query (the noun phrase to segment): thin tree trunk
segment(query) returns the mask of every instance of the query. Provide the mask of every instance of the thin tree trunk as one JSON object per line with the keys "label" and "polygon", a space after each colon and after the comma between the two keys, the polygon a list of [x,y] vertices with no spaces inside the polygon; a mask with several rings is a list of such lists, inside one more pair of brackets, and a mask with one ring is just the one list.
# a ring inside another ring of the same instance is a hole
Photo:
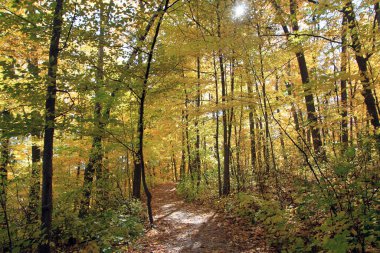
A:
{"label": "thin tree trunk", "polygon": [[146,180],[144,158],[144,154],[143,150],[144,142],[144,115],[146,95],[147,95],[148,83],[154,51],[162,21],[168,7],[169,0],[165,0],[163,11],[158,21],[148,55],[147,61],[147,65],[144,77],[142,92],[140,99],[139,109],[138,132],[138,150],[136,154],[136,165],[135,172],[140,171],[142,177],[142,181],[145,194],[147,198],[148,217],[151,225],[153,225],[153,216],[151,204],[152,196],[149,190]]}
{"label": "thin tree trunk", "polygon": [[[341,125],[341,141],[343,145],[343,150],[347,148],[348,144],[348,129],[347,114],[348,116],[347,107],[347,80],[345,76],[341,79],[340,85],[341,91],[341,118],[342,116]],[[344,16],[342,20],[342,35],[341,40],[342,40],[341,63],[341,75],[345,75],[347,71],[347,18]]]}
{"label": "thin tree trunk", "polygon": [[[228,102],[234,99],[235,81],[235,60],[233,56],[230,62],[230,86],[231,94],[230,94],[228,99],[228,95],[227,92],[228,88],[226,86],[226,95],[225,93],[226,99],[226,104],[230,103]],[[233,152],[232,151],[231,147],[232,133],[233,125],[234,111],[234,107],[232,106],[228,111],[227,109],[227,114],[229,117],[227,118],[228,130],[228,137],[227,144],[229,151],[229,155],[231,156],[230,161],[232,161]],[[232,53],[234,56],[234,51]]]}
{"label": "thin tree trunk", "polygon": [[221,171],[221,163],[220,159],[219,142],[219,107],[218,109],[219,101],[219,97],[218,78],[217,70],[216,57],[214,53],[213,58],[214,73],[215,87],[215,91],[216,97],[215,101],[216,105],[216,120],[215,139],[215,153],[217,161],[218,181],[218,193],[220,197],[222,194],[222,190]]}
{"label": "thin tree trunk", "polygon": [[31,183],[29,195],[28,216],[28,221],[30,222],[34,222],[38,220],[38,205],[40,190],[40,175],[41,155],[41,151],[39,145],[36,143],[39,137],[36,133],[32,134],[32,162]]}
{"label": "thin tree trunk", "polygon": [[[270,169],[270,151],[269,153],[270,141],[269,122],[267,109],[266,92],[266,87],[264,74],[263,65],[262,45],[262,41],[260,41],[259,44],[260,67],[261,87],[262,97],[261,99],[260,93],[258,89],[257,83],[256,81],[256,86],[257,92],[260,98],[262,112],[263,112],[264,119],[265,125],[265,139],[264,152],[264,156],[266,163],[266,173],[268,176]],[[260,31],[260,27],[261,26],[257,25],[258,33],[259,38],[261,34]]]}
{"label": "thin tree trunk", "polygon": [[[37,110],[31,112],[31,124],[32,122],[31,130],[32,148],[32,161],[31,182],[29,194],[28,216],[27,218],[29,223],[34,222],[38,222],[38,204],[40,200],[40,188],[41,184],[40,182],[41,160],[41,149],[38,142],[41,137],[41,126],[36,122],[39,122],[40,114]],[[37,59],[34,61],[28,60],[28,69],[35,79],[39,78],[38,60]]]}
{"label": "thin tree trunk", "polygon": [[[256,92],[259,98],[259,103],[262,114],[264,118],[265,130],[264,128],[265,134],[266,135],[263,135],[261,130],[262,143],[265,145],[262,145],[262,152],[265,164],[265,174],[261,175],[263,176],[267,176],[270,170],[270,166],[269,143],[269,130],[268,117],[266,111],[266,105],[264,108],[264,103],[266,104],[265,98],[263,101],[263,95],[265,95],[265,91],[264,84],[262,84],[262,89],[260,94],[260,92],[258,84],[258,80],[255,80],[255,86]],[[260,122],[260,130],[264,129],[263,128],[261,120]],[[260,183],[264,183],[263,181]]]}
{"label": "thin tree trunk", "polygon": [[200,78],[200,58],[198,55],[197,60],[197,86],[196,107],[196,111],[197,111],[195,119],[195,129],[196,133],[195,154],[195,161],[194,161],[197,179],[197,187],[199,187],[201,178],[201,171],[200,150],[200,141],[199,124],[200,104],[201,97]]}
{"label": "thin tree trunk", "polygon": [[[234,123],[235,121],[234,130],[235,139],[236,153],[236,172],[238,180],[238,184],[237,189],[239,193],[243,188],[244,190],[244,176],[242,167],[241,162],[241,139],[242,133],[241,135],[242,129],[243,109],[243,105],[241,105],[240,110],[239,121],[236,120],[236,113],[234,116]],[[242,91],[241,89],[241,93],[242,95]],[[241,88],[242,90],[242,85]]]}
{"label": "thin tree trunk", "polygon": [[192,157],[191,152],[192,154],[190,142],[189,123],[189,110],[188,106],[189,102],[188,94],[186,88],[185,89],[185,126],[186,144],[187,148],[188,164],[188,171],[191,177],[193,176],[193,164]]}
{"label": "thin tree trunk", "polygon": [[[256,171],[256,158],[257,160],[256,151],[256,142],[255,129],[254,114],[253,110],[255,109],[253,107],[250,103],[249,108],[249,125],[250,141],[250,145],[251,165],[251,169],[253,173]],[[252,85],[250,82],[247,82],[247,88],[249,96],[252,96],[253,92]]]}
{"label": "thin tree trunk", "polygon": [[[180,178],[181,182],[183,180],[185,176],[186,160],[186,146],[185,142],[186,136],[184,128],[182,126],[181,130],[181,157],[180,174]],[[182,124],[183,126],[183,124],[185,120],[185,112],[186,111],[182,110],[181,120]]]}
{"label": "thin tree trunk", "polygon": [[63,4],[64,0],[56,0],[56,3],[53,18],[52,35],[50,43],[48,70],[48,80],[46,101],[45,108],[45,116],[43,160],[42,190],[41,221],[41,237],[43,238],[39,247],[39,252],[47,253],[51,252],[50,244],[51,240],[52,215],[53,209],[53,196],[52,192],[53,168],[53,146],[55,123],[55,110],[57,86],[58,54],[59,56],[59,43],[61,35],[63,19]]}
{"label": "thin tree trunk", "polygon": [[174,153],[173,151],[172,158],[172,166],[174,177],[175,182],[179,181],[178,180],[177,171],[177,169],[176,159]]}
{"label": "thin tree trunk", "polygon": [[[222,111],[223,133],[223,153],[224,157],[223,180],[223,185],[222,194],[227,196],[230,192],[230,147],[228,141],[228,126],[227,109],[225,108],[226,102],[227,90],[225,78],[224,62],[224,58],[221,47],[219,49],[219,60],[221,75],[222,97],[222,101],[223,107]],[[219,0],[217,3],[217,10],[218,32],[218,37],[221,41],[221,20],[219,10]]]}

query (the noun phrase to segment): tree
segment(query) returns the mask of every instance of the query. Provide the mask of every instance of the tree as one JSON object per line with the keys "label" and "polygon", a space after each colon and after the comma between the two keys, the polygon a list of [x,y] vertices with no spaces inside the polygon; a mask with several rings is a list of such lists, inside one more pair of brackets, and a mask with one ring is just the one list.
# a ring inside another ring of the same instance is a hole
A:
{"label": "tree", "polygon": [[[141,175],[142,179],[143,186],[147,199],[147,203],[149,220],[151,225],[153,225],[153,217],[151,203],[152,197],[147,184],[146,179],[144,159],[144,118],[145,100],[147,95],[149,78],[154,51],[159,33],[161,24],[164,16],[168,8],[169,0],[164,0],[163,8],[159,9],[160,14],[154,34],[150,47],[148,54],[147,63],[142,86],[142,91],[139,97],[139,116],[137,130],[138,128],[138,149],[136,155],[135,168],[135,172],[137,175]],[[141,180],[139,178],[138,181],[134,181],[134,189],[140,187],[135,187],[135,184]]]}
{"label": "tree", "polygon": [[[297,48],[296,55],[300,73],[305,95],[305,100],[307,112],[307,117],[310,124],[311,128],[313,143],[314,152],[323,154],[321,136],[318,127],[317,128],[318,123],[315,106],[314,97],[309,85],[310,80],[308,67],[306,61],[305,55],[301,44]],[[291,24],[293,31],[296,37],[299,31],[299,27],[297,17],[297,4],[295,0],[290,0],[290,14]],[[293,41],[290,31],[283,18],[281,18],[281,25],[286,36],[289,42]],[[276,1],[271,1],[274,7],[279,16],[284,15],[281,8]]]}
{"label": "tree", "polygon": [[84,176],[84,185],[83,196],[79,215],[83,217],[87,214],[90,203],[91,191],[94,174],[96,172],[98,179],[102,179],[102,162],[103,156],[102,139],[105,133],[106,119],[103,112],[104,105],[101,101],[102,94],[104,93],[103,89],[104,83],[104,67],[105,45],[105,30],[108,25],[113,1],[109,3],[108,11],[104,15],[104,6],[103,2],[100,4],[99,17],[98,56],[96,70],[95,104],[94,107],[94,123],[95,127],[91,150],[88,164],[86,166]]}
{"label": "tree", "polygon": [[376,130],[380,127],[379,113],[377,111],[376,102],[372,92],[371,81],[369,75],[368,64],[368,60],[369,56],[363,53],[363,46],[359,38],[356,16],[354,11],[354,7],[351,1],[346,1],[342,11],[347,21],[347,25],[351,35],[352,47],[355,53],[355,59],[357,63],[361,78],[361,82],[363,86],[362,95],[363,95],[365,104],[367,109],[367,113],[371,116],[371,123]]}
{"label": "tree", "polygon": [[41,198],[42,202],[41,217],[41,232],[43,240],[42,241],[39,248],[39,252],[50,252],[51,250],[50,246],[52,222],[53,202],[52,186],[53,174],[53,152],[54,132],[55,128],[57,83],[57,75],[58,65],[59,47],[63,21],[63,6],[64,0],[56,0],[54,9],[54,13],[52,25],[52,34],[50,42],[49,59],[48,66],[47,85],[45,107],[44,143],[43,156],[42,183],[42,194]]}

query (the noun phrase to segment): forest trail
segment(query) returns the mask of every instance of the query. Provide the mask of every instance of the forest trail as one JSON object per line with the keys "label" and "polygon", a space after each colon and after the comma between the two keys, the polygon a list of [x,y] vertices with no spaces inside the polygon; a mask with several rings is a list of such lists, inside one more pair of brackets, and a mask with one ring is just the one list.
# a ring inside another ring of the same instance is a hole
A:
{"label": "forest trail", "polygon": [[243,225],[231,217],[227,217],[203,205],[199,205],[185,202],[176,194],[175,184],[164,184],[153,189],[153,207],[155,223],[155,228],[149,230],[139,243],[140,248],[133,252],[175,253],[173,252],[221,252],[225,253],[230,252],[269,252],[266,248],[265,243],[263,239],[262,232],[259,228],[254,228],[242,230]]}

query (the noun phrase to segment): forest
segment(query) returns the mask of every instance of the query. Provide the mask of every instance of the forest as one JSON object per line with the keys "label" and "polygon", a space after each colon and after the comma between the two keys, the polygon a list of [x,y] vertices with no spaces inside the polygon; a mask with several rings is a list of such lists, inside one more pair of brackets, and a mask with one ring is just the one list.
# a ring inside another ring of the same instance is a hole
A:
{"label": "forest", "polygon": [[380,0],[0,0],[0,252],[286,252],[321,252],[344,253],[380,252],[380,106]]}

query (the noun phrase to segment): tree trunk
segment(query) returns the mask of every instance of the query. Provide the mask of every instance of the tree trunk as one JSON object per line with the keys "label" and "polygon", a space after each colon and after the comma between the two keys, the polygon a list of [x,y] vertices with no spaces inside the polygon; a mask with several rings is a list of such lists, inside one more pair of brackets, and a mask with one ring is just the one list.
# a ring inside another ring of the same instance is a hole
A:
{"label": "tree trunk", "polygon": [[[139,103],[139,109],[138,132],[138,150],[136,154],[136,160],[135,173],[141,173],[143,186],[145,194],[147,198],[148,217],[151,225],[153,225],[153,216],[151,204],[152,196],[149,190],[146,180],[143,147],[144,143],[144,114],[146,95],[147,95],[148,83],[153,55],[159,32],[162,21],[168,7],[169,0],[164,0],[165,2],[164,6],[163,11],[158,21],[153,40],[151,44],[149,53],[148,54],[147,65],[144,77],[142,92]],[[135,181],[134,184],[135,187]]]}
{"label": "tree trunk", "polygon": [[363,47],[360,41],[359,37],[358,30],[355,13],[353,7],[352,1],[348,0],[343,8],[343,13],[347,21],[347,25],[350,31],[351,35],[352,43],[352,47],[355,52],[355,58],[357,63],[361,78],[361,82],[363,86],[362,95],[363,95],[365,104],[366,104],[367,112],[371,117],[371,122],[372,126],[376,129],[380,127],[379,115],[377,111],[375,99],[372,92],[371,85],[368,68],[368,58],[362,50]]}
{"label": "tree trunk", "polygon": [[97,167],[101,166],[102,156],[103,158],[102,152],[101,137],[99,136],[94,136],[89,161],[85,168],[84,175],[84,182],[82,195],[81,205],[79,213],[79,217],[83,217],[87,215],[90,204],[92,185],[95,172]]}
{"label": "tree trunk", "polygon": [[[260,39],[259,46],[260,66],[260,70],[261,86],[262,98],[261,98],[257,82],[256,83],[257,94],[259,95],[262,112],[264,117],[265,127],[265,138],[264,153],[264,157],[266,164],[266,175],[268,175],[270,171],[270,154],[269,150],[270,146],[270,136],[269,123],[266,97],[267,99],[266,92],[266,88],[264,72],[263,67],[262,42],[263,43]],[[261,34],[260,31],[260,27],[261,26],[257,25],[258,33],[259,38]]]}
{"label": "tree trunk", "polygon": [[57,86],[57,72],[58,66],[59,44],[62,29],[63,17],[63,4],[64,0],[56,0],[56,3],[53,18],[52,35],[50,43],[48,70],[48,78],[47,93],[45,107],[45,116],[43,160],[42,192],[41,229],[41,236],[43,239],[39,247],[39,252],[49,253],[51,250],[50,246],[52,221],[53,203],[52,185],[53,175],[53,143],[55,124],[55,110]]}
{"label": "tree trunk", "polygon": [[[347,114],[348,116],[347,109],[347,81],[345,76],[341,79],[340,85],[341,91],[341,118],[342,116],[341,125],[341,141],[343,146],[343,150],[347,149],[348,143],[348,129]],[[344,15],[342,22],[342,35],[341,39],[342,41],[341,62],[341,75],[345,75],[346,74],[347,70],[347,19]]]}
{"label": "tree trunk", "polygon": [[228,140],[228,126],[227,111],[224,107],[226,103],[226,86],[224,68],[224,61],[223,56],[220,52],[219,58],[221,73],[222,96],[223,109],[222,111],[223,133],[223,152],[224,158],[223,179],[223,189],[222,191],[223,195],[228,195],[230,192],[230,148]]}
{"label": "tree trunk", "polygon": [[[186,160],[186,147],[185,143],[186,139],[185,131],[183,127],[181,127],[181,157],[180,174],[180,178],[181,182],[183,180],[185,176]],[[182,110],[181,120],[182,124],[182,126],[185,120],[185,112],[186,111]]]}
{"label": "tree trunk", "polygon": [[177,169],[177,164],[174,152],[173,151],[171,162],[172,162],[172,166],[174,177],[175,182],[178,182]]}
{"label": "tree trunk", "polygon": [[199,124],[200,104],[201,99],[200,76],[200,58],[198,55],[197,60],[197,88],[196,105],[197,115],[196,113],[195,122],[196,139],[195,148],[195,159],[194,163],[197,176],[197,187],[199,187],[201,178],[201,170],[200,149],[200,141]]}
{"label": "tree trunk", "polygon": [[[32,141],[32,159],[31,183],[29,193],[28,217],[27,218],[29,223],[34,222],[38,222],[38,204],[40,200],[40,190],[41,182],[40,184],[41,158],[41,149],[38,142],[41,137],[41,132],[42,128],[39,123],[39,120],[41,116],[37,110],[31,112],[31,124],[32,124],[30,133]],[[39,78],[38,60],[36,58],[34,61],[30,60],[28,62],[28,70],[36,80]]]}
{"label": "tree trunk", "polygon": [[[300,45],[296,54],[298,64],[302,82],[305,95],[305,100],[307,112],[307,116],[311,130],[311,133],[313,141],[313,148],[315,153],[320,154],[323,159],[325,159],[325,154],[323,150],[322,144],[321,137],[318,127],[318,119],[317,119],[313,93],[311,91],[309,82],[310,82],[308,69],[303,49]],[[299,27],[297,17],[297,4],[294,0],[290,0],[290,10],[292,25],[293,32],[296,33],[299,31]],[[282,18],[281,24],[285,34],[287,35],[288,41],[291,41],[290,32],[283,19]],[[275,1],[271,2],[280,16],[281,10],[280,6]]]}
{"label": "tree trunk", "polygon": [[222,190],[221,171],[221,165],[219,147],[219,109],[218,107],[219,103],[218,78],[216,60],[215,54],[214,53],[213,58],[214,74],[215,86],[215,90],[216,98],[215,102],[216,106],[216,120],[215,139],[215,153],[217,161],[218,181],[218,193],[220,197],[222,194]]}
{"label": "tree trunk", "polygon": [[[102,177],[102,163],[103,157],[102,138],[104,134],[105,124],[102,114],[103,107],[101,101],[102,91],[104,84],[104,60],[105,52],[104,48],[105,44],[105,27],[108,23],[108,18],[105,20],[104,13],[104,7],[101,3],[99,14],[98,59],[97,58],[96,77],[95,97],[94,116],[94,129],[92,145],[90,152],[89,161],[85,168],[84,176],[83,189],[80,212],[80,217],[87,215],[90,203],[93,182],[95,172],[99,181]],[[110,7],[111,9],[112,2],[111,0]]]}
{"label": "tree trunk", "polygon": [[378,1],[377,4],[376,2],[374,6],[375,14],[375,19],[377,23],[378,29],[380,32],[380,4]]}
{"label": "tree trunk", "polygon": [[[283,133],[280,128],[279,131],[279,138],[280,140],[281,150],[285,165],[288,167],[288,161],[287,154],[285,146],[284,137]],[[279,78],[277,74],[276,76],[275,90],[278,94],[279,90]],[[277,103],[279,100],[279,98],[276,94],[276,99]],[[280,109],[277,109],[277,113],[279,114],[280,113]]]}
{"label": "tree trunk", "polygon": [[[250,103],[249,108],[249,125],[250,143],[250,147],[251,165],[251,169],[253,173],[256,171],[256,146],[255,126],[254,117],[254,109],[252,105]],[[247,84],[248,95],[251,97],[253,93],[252,83],[249,81]]]}
{"label": "tree trunk", "polygon": [[[223,166],[224,164],[223,171],[223,185],[222,194],[227,196],[230,192],[230,147],[228,141],[228,130],[229,128],[227,110],[225,107],[226,103],[227,89],[225,78],[224,59],[221,47],[218,51],[219,57],[219,62],[221,74],[222,98],[222,103],[223,107],[222,112],[223,134],[223,151],[224,159]],[[221,19],[219,11],[219,0],[217,3],[217,32],[219,40],[221,40]]]}
{"label": "tree trunk", "polygon": [[38,135],[32,134],[32,161],[31,182],[29,195],[28,216],[28,221],[30,222],[34,222],[38,220],[38,210],[37,212],[40,190],[40,175],[41,155],[41,151],[39,146],[36,142],[39,137]]}
{"label": "tree trunk", "polygon": [[189,110],[188,106],[189,102],[188,94],[186,88],[184,89],[185,95],[185,128],[186,144],[187,148],[188,164],[188,171],[191,177],[192,177],[193,173],[193,167],[192,154],[191,156],[192,151],[191,151],[189,127]]}
{"label": "tree trunk", "polygon": [[[7,167],[10,161],[9,138],[8,134],[4,130],[0,132],[1,136],[0,143],[1,141],[0,152],[1,155],[0,160],[0,178],[1,182],[0,195],[0,203],[3,210],[4,220],[4,226],[6,227],[8,239],[9,247],[9,252],[12,252],[13,247],[11,234],[10,229],[10,223],[7,210],[7,196],[8,176],[8,172]],[[5,127],[9,124],[10,118],[10,111],[4,110],[1,114],[1,123]]]}

